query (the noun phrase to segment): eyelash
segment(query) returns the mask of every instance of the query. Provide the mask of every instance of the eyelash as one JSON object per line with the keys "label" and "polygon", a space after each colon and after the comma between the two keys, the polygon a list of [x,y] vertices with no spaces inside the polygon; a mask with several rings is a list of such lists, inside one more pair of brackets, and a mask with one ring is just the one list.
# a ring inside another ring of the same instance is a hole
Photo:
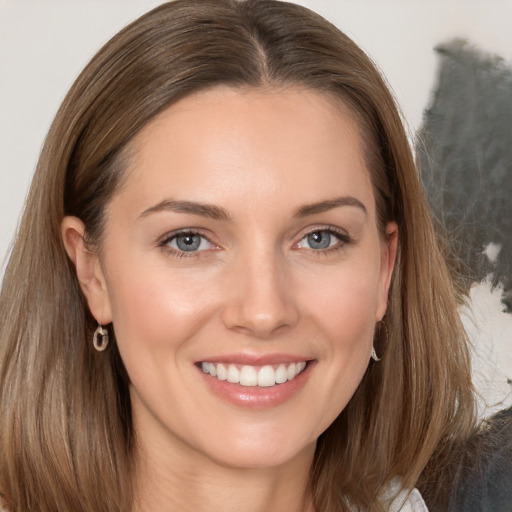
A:
{"label": "eyelash", "polygon": [[303,248],[319,256],[326,256],[333,251],[336,251],[344,248],[349,244],[353,243],[353,239],[345,231],[325,226],[327,227],[315,227],[306,232],[294,246],[298,249],[302,248],[297,246],[309,236],[315,233],[326,233],[337,238],[338,242],[331,246],[321,249]]}
{"label": "eyelash", "polygon": [[[320,256],[321,255],[325,256],[332,252],[343,248],[347,245],[352,243],[353,239],[344,231],[336,229],[332,227],[316,227],[303,234],[298,242],[293,245],[294,249],[303,249],[298,245],[309,236],[315,233],[326,233],[337,238],[338,242],[331,246],[324,248],[317,249],[311,248],[303,248],[310,252]],[[185,251],[171,247],[169,244],[181,236],[198,236],[209,244],[214,248],[218,248],[212,241],[199,230],[184,230],[182,231],[174,232],[167,235],[158,243],[159,247],[167,253],[177,258],[190,257],[198,257],[200,253],[205,252],[205,249],[201,250]]]}
{"label": "eyelash", "polygon": [[190,257],[197,257],[198,253],[205,252],[204,250],[185,251],[171,247],[169,244],[174,240],[181,236],[198,236],[204,241],[205,241],[213,247],[215,248],[217,246],[211,242],[208,237],[204,235],[201,231],[197,230],[184,230],[182,231],[174,232],[167,235],[159,242],[159,247],[167,253],[177,258]]}

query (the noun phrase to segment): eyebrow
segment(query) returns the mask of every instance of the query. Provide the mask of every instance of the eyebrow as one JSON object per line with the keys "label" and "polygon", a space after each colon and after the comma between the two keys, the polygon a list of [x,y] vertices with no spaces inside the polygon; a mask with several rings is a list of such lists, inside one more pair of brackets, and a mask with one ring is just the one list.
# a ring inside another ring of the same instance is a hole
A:
{"label": "eyebrow", "polygon": [[[148,208],[141,213],[138,218],[142,219],[154,213],[169,211],[177,213],[191,214],[209,218],[216,220],[231,220],[231,217],[227,211],[221,207],[204,203],[189,201],[165,199],[154,206]],[[341,197],[301,206],[294,212],[294,217],[299,218],[321,213],[328,211],[335,208],[346,206],[357,207],[367,214],[367,210],[363,203],[354,197],[350,196]]]}
{"label": "eyebrow", "polygon": [[302,206],[297,209],[294,216],[299,218],[328,211],[332,209],[345,206],[356,207],[360,209],[367,215],[367,210],[363,203],[356,198],[351,196],[345,196],[323,201]]}
{"label": "eyebrow", "polygon": [[189,201],[174,200],[170,199],[166,199],[145,210],[139,215],[139,219],[142,219],[153,213],[168,211],[179,213],[191,214],[209,218],[216,220],[230,220],[230,216],[227,211],[220,207],[208,204]]}

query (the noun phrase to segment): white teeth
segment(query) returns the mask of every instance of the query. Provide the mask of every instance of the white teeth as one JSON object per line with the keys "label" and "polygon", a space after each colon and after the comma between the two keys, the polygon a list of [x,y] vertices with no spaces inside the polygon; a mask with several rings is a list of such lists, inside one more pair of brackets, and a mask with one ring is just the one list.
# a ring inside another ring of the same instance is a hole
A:
{"label": "white teeth", "polygon": [[[227,371],[226,367],[222,364],[217,364],[216,367],[217,378],[220,380],[227,380]],[[210,363],[212,367],[216,365]]]}
{"label": "white teeth", "polygon": [[264,366],[258,371],[257,380],[257,385],[261,387],[270,387],[276,385],[276,373],[272,367],[273,366]]}
{"label": "white teeth", "polygon": [[252,366],[243,366],[240,372],[240,384],[243,386],[257,386],[258,380],[256,369]]}
{"label": "white teeth", "polygon": [[276,383],[283,383],[287,381],[288,379],[287,369],[285,365],[281,364],[282,365],[279,365],[275,373],[275,379]]}
{"label": "white teeth", "polygon": [[262,367],[256,367],[249,365],[245,365],[240,368],[233,364],[227,365],[220,363],[215,363],[205,362],[201,363],[202,370],[211,376],[221,380],[226,380],[231,383],[238,383],[243,386],[271,387],[277,384],[281,384],[293,379],[303,371],[306,367],[306,361],[296,363],[280,364],[276,367],[270,365],[266,365]]}
{"label": "white teeth", "polygon": [[239,383],[240,377],[240,373],[236,366],[230,364],[227,370],[227,381],[231,383]]}

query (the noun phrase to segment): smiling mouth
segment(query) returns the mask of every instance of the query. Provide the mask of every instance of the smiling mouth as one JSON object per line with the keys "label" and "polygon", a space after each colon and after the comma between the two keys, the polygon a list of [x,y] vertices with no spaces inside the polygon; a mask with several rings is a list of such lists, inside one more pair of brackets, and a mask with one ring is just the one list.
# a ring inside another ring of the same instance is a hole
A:
{"label": "smiling mouth", "polygon": [[203,372],[219,380],[248,387],[272,387],[293,380],[304,371],[307,365],[306,361],[301,362],[283,363],[276,365],[253,366],[206,362],[202,362],[201,365]]}

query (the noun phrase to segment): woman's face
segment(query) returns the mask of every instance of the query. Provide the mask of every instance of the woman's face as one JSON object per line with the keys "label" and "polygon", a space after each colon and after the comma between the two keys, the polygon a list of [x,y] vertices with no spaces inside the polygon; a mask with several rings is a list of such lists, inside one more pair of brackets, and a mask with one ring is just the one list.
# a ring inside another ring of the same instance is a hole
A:
{"label": "woman's face", "polygon": [[238,467],[273,466],[312,454],[317,439],[343,409],[355,391],[369,363],[375,323],[384,315],[396,246],[396,226],[388,224],[389,241],[378,232],[371,179],[363,157],[363,144],[354,121],[344,107],[317,93],[299,89],[267,90],[217,88],[181,100],[145,127],[132,143],[132,158],[121,188],[107,208],[105,233],[93,282],[84,285],[93,313],[101,323],[113,322],[119,349],[130,378],[134,423],[140,440],[166,452]]}

